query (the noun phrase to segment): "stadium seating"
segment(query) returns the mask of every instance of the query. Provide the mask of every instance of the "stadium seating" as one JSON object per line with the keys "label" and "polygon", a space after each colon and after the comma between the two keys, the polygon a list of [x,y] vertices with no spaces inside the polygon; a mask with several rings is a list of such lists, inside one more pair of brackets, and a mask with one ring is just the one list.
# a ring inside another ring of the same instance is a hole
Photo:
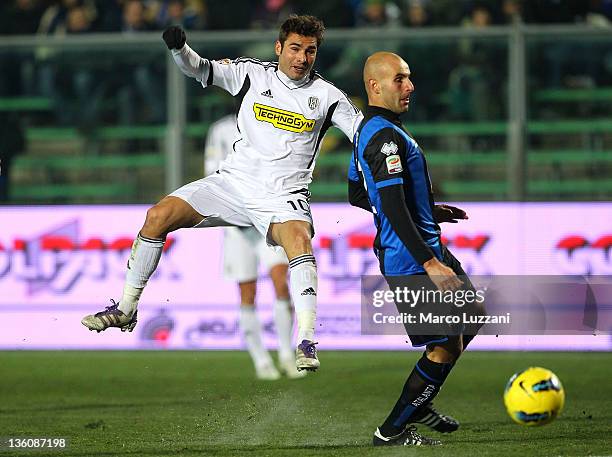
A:
{"label": "stadium seating", "polygon": [[[56,116],[63,111],[62,101],[72,103],[70,98],[22,95],[0,97],[0,113],[20,116],[27,141],[25,154],[16,155],[12,180],[12,203],[151,203],[166,193],[167,126],[163,120],[151,120],[152,106],[134,91],[128,99],[120,97],[121,84],[114,80],[103,85],[104,96],[97,99],[96,122],[79,122],[79,107],[68,106],[77,117],[75,122],[58,121]],[[612,86],[585,77],[582,86],[571,87],[551,83],[543,71],[528,65],[525,135],[526,165],[525,198],[529,200],[609,200],[612,184],[609,178],[612,160]],[[502,89],[499,93],[483,93],[496,107],[495,115],[480,117],[468,111],[451,111],[452,98],[446,75],[436,75],[440,80],[430,81],[416,75],[415,111],[408,114],[405,124],[427,154],[430,172],[439,188],[435,189],[438,198],[449,200],[506,200],[511,196],[508,169],[509,126],[504,85],[507,80],[503,39],[486,51],[502,59],[498,69]],[[202,174],[205,135],[210,124],[233,110],[232,102],[218,90],[202,88],[186,79],[183,182],[199,178]],[[331,128],[319,156],[312,191],[314,201],[344,201],[346,197],[346,169],[350,154],[350,144],[338,130]],[[322,49],[320,60],[323,74],[338,61],[342,34],[336,33]],[[243,54],[246,44],[224,43],[222,39],[215,46],[221,56]],[[343,87],[359,98],[359,71],[344,78]],[[449,39],[434,45],[452,61],[455,40]],[[129,123],[123,118],[127,99],[137,120]],[[120,62],[126,61],[126,54],[111,46],[107,51],[109,60],[116,52]],[[355,64],[361,65],[359,53],[368,51],[355,47]],[[164,56],[164,48],[152,50],[152,58]],[[536,42],[534,49],[547,49],[547,42]],[[78,53],[63,55],[65,60],[78,59]],[[419,52],[408,43],[406,53]],[[162,91],[158,99],[165,100],[168,94]],[[462,63],[475,69],[479,63]]]}

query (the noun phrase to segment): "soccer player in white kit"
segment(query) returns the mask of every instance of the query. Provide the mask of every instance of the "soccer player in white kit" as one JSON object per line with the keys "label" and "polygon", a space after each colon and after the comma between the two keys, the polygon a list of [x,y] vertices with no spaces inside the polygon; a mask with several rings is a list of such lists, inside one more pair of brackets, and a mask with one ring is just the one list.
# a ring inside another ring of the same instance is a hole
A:
{"label": "soccer player in white kit", "polygon": [[[261,331],[261,324],[257,316],[255,300],[257,286],[258,268],[260,261],[266,268],[272,281],[276,297],[273,309],[273,315],[278,341],[278,364],[281,372],[289,378],[295,379],[303,377],[307,372],[297,370],[292,346],[293,316],[287,281],[288,261],[284,250],[268,247],[264,237],[253,227],[225,227],[223,242],[223,271],[226,279],[236,281],[239,287],[240,297],[239,325],[248,351],[254,364],[257,378],[264,380],[277,380],[281,376],[263,342]],[[210,126],[207,136],[205,149],[204,176],[209,175],[219,169],[220,163],[224,160],[234,144],[240,138],[236,115],[232,114],[222,118]]]}
{"label": "soccer player in white kit", "polygon": [[167,234],[180,228],[222,226],[255,227],[267,240],[271,246],[282,246],[289,260],[291,297],[297,314],[299,344],[296,350],[296,366],[298,370],[316,370],[320,365],[315,347],[314,332],[316,316],[317,272],[311,239],[314,233],[313,220],[310,212],[308,187],[323,136],[330,126],[337,126],[351,141],[363,116],[343,92],[314,72],[313,68],[324,30],[323,23],[315,17],[291,15],[281,26],[274,50],[279,62],[264,62],[249,58],[227,59],[216,61],[202,58],[186,44],[185,32],[176,26],[165,29],[163,37],[176,63],[184,74],[194,78],[204,86],[217,85],[236,97],[238,104],[238,127],[241,137],[215,174],[181,187],[148,210],[145,222],[132,247],[121,301],[98,313],[84,317],[81,322],[91,330],[102,331],[109,327],[118,327],[131,332],[136,323],[138,301],[149,278],[156,269]]}

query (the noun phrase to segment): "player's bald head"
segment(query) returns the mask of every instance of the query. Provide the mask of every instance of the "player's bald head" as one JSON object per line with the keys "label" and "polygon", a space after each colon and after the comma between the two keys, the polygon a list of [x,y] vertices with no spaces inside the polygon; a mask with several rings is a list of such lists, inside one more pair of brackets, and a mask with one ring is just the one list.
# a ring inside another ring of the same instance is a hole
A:
{"label": "player's bald head", "polygon": [[375,53],[368,57],[364,66],[363,77],[369,105],[383,107],[398,113],[408,110],[409,97],[410,93],[415,89],[410,79],[410,70],[408,64],[398,55],[391,52],[382,51]]}
{"label": "player's bald head", "polygon": [[364,66],[363,78],[366,86],[366,91],[368,88],[368,81],[372,79],[376,80],[380,80],[383,78],[388,76],[395,71],[395,68],[399,66],[403,60],[401,57],[396,54],[391,52],[381,51],[382,52],[377,52],[369,56]]}

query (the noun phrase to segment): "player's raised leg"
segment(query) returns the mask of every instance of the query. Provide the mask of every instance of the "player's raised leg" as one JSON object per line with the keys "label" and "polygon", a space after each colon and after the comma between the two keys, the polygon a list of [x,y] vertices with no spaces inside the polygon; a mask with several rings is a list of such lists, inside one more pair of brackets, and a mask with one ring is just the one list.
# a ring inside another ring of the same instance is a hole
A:
{"label": "player's raised leg", "polygon": [[312,227],[310,223],[302,220],[290,220],[282,223],[271,223],[270,228],[270,235],[275,242],[284,248],[289,260],[290,278],[290,293],[296,312],[298,327],[298,346],[296,352],[296,366],[298,370],[316,370],[320,365],[317,355],[314,338],[314,332],[316,319],[317,269],[311,241]]}
{"label": "player's raised leg", "polygon": [[145,222],[140,232],[134,241],[127,265],[127,271],[121,300],[117,303],[111,300],[112,305],[97,313],[85,316],[81,323],[91,330],[102,331],[110,327],[118,327],[125,331],[132,331],[137,321],[137,305],[143,290],[158,264],[167,234],[175,230],[186,227],[192,227],[200,223],[204,217],[196,211],[185,200],[172,196],[167,196],[147,211]]}

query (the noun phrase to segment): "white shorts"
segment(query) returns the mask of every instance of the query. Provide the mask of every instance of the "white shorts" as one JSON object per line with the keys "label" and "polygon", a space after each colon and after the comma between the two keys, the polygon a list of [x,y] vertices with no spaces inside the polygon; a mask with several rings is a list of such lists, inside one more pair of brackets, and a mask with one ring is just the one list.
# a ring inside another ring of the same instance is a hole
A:
{"label": "white shorts", "polygon": [[311,235],[314,236],[313,222],[309,204],[309,193],[307,189],[270,195],[252,197],[240,185],[239,181],[233,180],[229,174],[217,172],[211,175],[183,186],[170,194],[170,196],[181,198],[205,218],[197,227],[239,226],[244,227],[252,226],[265,237],[268,245],[273,246],[277,245],[269,235],[269,228],[271,223],[280,223],[292,220],[300,220],[308,222],[311,227]]}
{"label": "white shorts", "polygon": [[274,248],[267,246],[265,240],[259,232],[253,227],[244,228],[230,227],[224,228],[223,255],[223,269],[225,278],[239,283],[256,280],[258,276],[258,268],[260,261],[268,272],[275,265],[288,265],[288,260],[283,248]]}

